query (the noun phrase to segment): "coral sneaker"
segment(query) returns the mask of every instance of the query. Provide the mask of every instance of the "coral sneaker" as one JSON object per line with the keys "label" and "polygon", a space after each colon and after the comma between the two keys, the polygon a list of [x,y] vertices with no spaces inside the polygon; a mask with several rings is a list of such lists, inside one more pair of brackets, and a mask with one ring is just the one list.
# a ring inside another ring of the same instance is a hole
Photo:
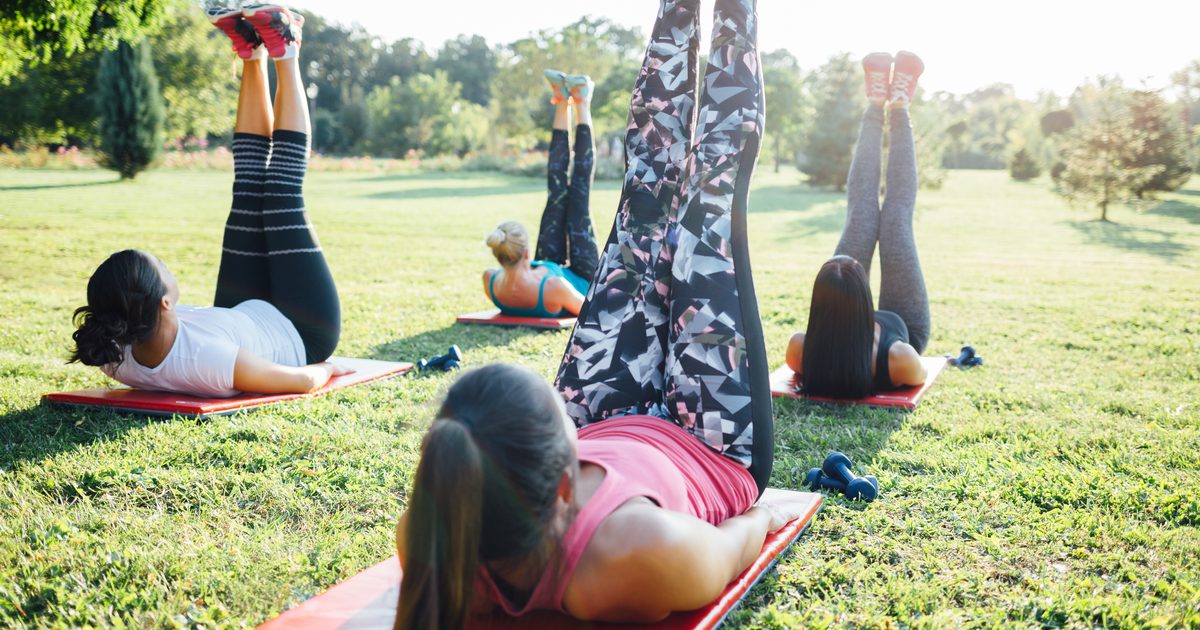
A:
{"label": "coral sneaker", "polygon": [[298,54],[302,38],[303,17],[278,4],[255,4],[245,6],[243,12],[244,19],[255,29],[266,48],[269,56],[273,59],[286,59],[294,57]]}
{"label": "coral sneaker", "polygon": [[566,85],[567,76],[562,71],[551,69],[545,69],[543,73],[551,88],[552,92],[551,103],[556,105],[562,103],[568,102],[570,97],[570,92]]}
{"label": "coral sneaker", "polygon": [[248,60],[263,58],[267,54],[262,41],[254,27],[244,20],[242,9],[236,9],[225,7],[213,7],[206,10],[206,15],[211,23],[227,35],[232,42],[234,50],[241,59]]}
{"label": "coral sneaker", "polygon": [[862,63],[864,70],[867,99],[875,105],[881,105],[889,99],[889,85],[893,62],[893,57],[890,53],[874,52],[863,58]]}
{"label": "coral sneaker", "polygon": [[918,81],[924,69],[923,61],[915,54],[907,51],[899,51],[895,58],[893,74],[891,82],[891,93],[889,107],[906,107],[911,103],[915,95]]}
{"label": "coral sneaker", "polygon": [[572,100],[576,102],[590,101],[594,88],[594,81],[587,75],[567,75],[565,79],[565,85],[569,92]]}

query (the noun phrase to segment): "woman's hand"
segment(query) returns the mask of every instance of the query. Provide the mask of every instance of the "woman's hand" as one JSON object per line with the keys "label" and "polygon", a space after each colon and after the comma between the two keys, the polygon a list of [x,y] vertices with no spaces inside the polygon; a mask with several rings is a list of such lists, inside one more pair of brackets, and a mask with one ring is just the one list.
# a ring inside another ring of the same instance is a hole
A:
{"label": "woman's hand", "polygon": [[804,515],[811,508],[811,503],[802,493],[775,489],[767,489],[754,506],[764,510],[769,514],[770,518],[768,525],[768,532],[776,532],[790,522]]}
{"label": "woman's hand", "polygon": [[330,377],[340,376],[355,373],[354,369],[348,367],[340,366],[331,362],[327,361],[317,365],[326,367],[330,373]]}

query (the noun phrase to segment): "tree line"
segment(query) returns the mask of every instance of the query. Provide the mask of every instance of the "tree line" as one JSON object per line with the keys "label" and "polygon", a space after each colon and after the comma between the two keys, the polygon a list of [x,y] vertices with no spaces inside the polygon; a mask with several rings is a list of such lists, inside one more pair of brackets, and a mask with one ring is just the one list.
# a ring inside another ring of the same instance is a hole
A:
{"label": "tree line", "polygon": [[[502,46],[465,34],[432,51],[412,37],[387,42],[358,25],[344,25],[307,13],[302,58],[313,106],[313,148],[324,153],[395,157],[482,153],[502,155],[534,149],[545,143],[552,114],[541,72],[546,66],[590,74],[597,82],[593,100],[594,125],[602,155],[613,161],[625,123],[630,89],[637,75],[646,40],[641,32],[603,19],[583,18],[561,28],[544,30]],[[68,8],[54,15],[60,30],[31,36],[13,24],[28,24],[42,3],[33,3],[21,22],[5,11],[0,18],[0,76],[0,144],[106,146],[104,135],[122,126],[106,123],[105,112],[140,111],[141,132],[106,141],[183,146],[228,138],[236,104],[237,74],[227,42],[187,0],[123,3],[121,9],[83,0],[60,0]],[[1174,76],[1169,100],[1157,93],[1132,90],[1104,78],[1085,83],[1066,99],[1050,94],[1021,100],[1009,84],[988,85],[966,95],[920,92],[912,110],[923,186],[939,186],[947,168],[1009,168],[1017,179],[1047,172],[1072,199],[1084,199],[1095,184],[1082,174],[1107,171],[1105,203],[1180,185],[1186,169],[1195,168],[1195,124],[1200,123],[1200,63],[1197,59]],[[795,163],[814,185],[843,189],[864,100],[859,61],[847,54],[834,55],[822,66],[804,71],[786,49],[762,54],[768,111],[762,158],[776,167]],[[114,107],[104,99],[133,97],[162,100],[162,106]],[[128,71],[101,74],[107,59],[123,54]],[[113,89],[104,82],[136,81],[140,89]]]}

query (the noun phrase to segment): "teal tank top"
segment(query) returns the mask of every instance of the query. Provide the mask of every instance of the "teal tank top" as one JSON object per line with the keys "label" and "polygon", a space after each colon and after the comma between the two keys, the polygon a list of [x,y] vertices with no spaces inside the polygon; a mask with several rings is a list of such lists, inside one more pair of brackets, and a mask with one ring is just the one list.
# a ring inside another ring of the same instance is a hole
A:
{"label": "teal tank top", "polygon": [[530,267],[544,267],[547,271],[539,286],[537,304],[532,308],[517,308],[504,305],[496,297],[494,291],[494,283],[498,273],[493,275],[489,282],[489,293],[493,304],[505,314],[520,317],[563,317],[566,313],[565,308],[556,313],[548,312],[544,304],[544,288],[547,281],[552,277],[558,277],[565,280],[581,293],[586,295],[590,283],[571,270],[553,262],[535,260],[530,263]]}

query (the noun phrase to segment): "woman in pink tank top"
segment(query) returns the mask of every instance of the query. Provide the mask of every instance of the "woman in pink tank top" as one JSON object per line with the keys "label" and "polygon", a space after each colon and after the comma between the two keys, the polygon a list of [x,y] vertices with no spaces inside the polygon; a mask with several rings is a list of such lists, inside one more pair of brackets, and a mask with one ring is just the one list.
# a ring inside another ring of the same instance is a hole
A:
{"label": "woman in pink tank top", "polygon": [[397,547],[404,570],[395,628],[456,629],[467,625],[471,611],[501,609],[512,616],[549,608],[586,620],[649,622],[708,604],[756,558],[766,536],[802,512],[796,493],[764,490],[771,471],[773,431],[764,342],[751,278],[746,235],[747,190],[761,135],[763,90],[757,50],[755,0],[716,0],[713,42],[703,84],[709,88],[697,107],[699,0],[663,0],[632,100],[626,140],[626,180],[614,226],[552,388],[528,369],[494,364],[465,374],[451,387],[425,439],[408,506],[397,527]]}

